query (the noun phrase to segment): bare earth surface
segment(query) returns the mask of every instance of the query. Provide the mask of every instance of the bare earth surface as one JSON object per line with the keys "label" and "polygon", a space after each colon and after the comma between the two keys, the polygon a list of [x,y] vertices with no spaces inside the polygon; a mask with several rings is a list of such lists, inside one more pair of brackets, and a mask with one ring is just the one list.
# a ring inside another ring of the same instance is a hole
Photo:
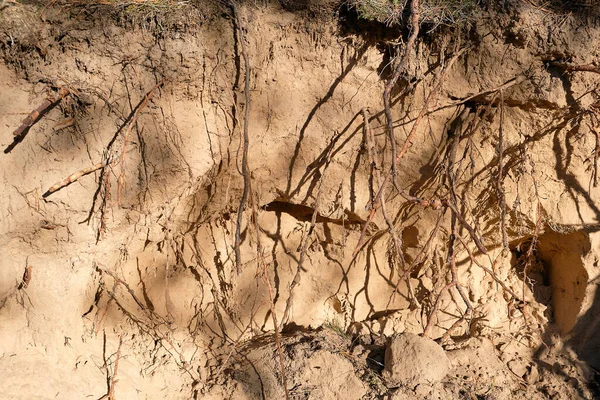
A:
{"label": "bare earth surface", "polygon": [[[469,30],[425,28],[392,95],[392,116],[398,153],[415,125],[411,143],[397,164],[396,186],[422,201],[404,198],[390,182],[384,189],[386,214],[369,206],[392,162],[382,94],[390,75],[395,37],[381,25],[360,20],[337,2],[307,2],[285,9],[279,2],[242,4],[236,12],[216,4],[180,5],[167,12],[156,8],[6,3],[0,10],[0,189],[0,399],[281,399],[325,399],[597,399],[596,371],[600,369],[599,303],[596,294],[600,272],[600,191],[597,174],[600,130],[599,22],[573,13],[556,13],[524,3],[505,12],[483,11]],[[240,275],[236,266],[236,237],[239,205],[244,196],[243,131],[248,128],[248,189],[240,227]],[[17,142],[12,134],[49,96],[57,103]]]}

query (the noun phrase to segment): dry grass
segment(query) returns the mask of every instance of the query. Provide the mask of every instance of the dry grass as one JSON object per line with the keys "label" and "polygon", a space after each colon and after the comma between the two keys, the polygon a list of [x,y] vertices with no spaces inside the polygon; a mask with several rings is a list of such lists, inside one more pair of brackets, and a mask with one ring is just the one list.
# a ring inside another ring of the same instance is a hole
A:
{"label": "dry grass", "polygon": [[[456,25],[471,21],[477,4],[477,0],[423,0],[420,6],[420,14],[421,22],[436,26],[441,25]],[[349,0],[348,4],[352,7],[356,9],[360,17],[366,19],[381,22],[389,26],[403,24],[405,18],[408,14],[408,0]]]}

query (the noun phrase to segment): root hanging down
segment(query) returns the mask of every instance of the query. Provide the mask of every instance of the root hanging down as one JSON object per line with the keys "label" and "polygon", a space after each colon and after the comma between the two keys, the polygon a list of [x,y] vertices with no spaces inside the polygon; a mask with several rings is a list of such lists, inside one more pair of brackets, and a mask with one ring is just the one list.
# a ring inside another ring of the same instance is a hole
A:
{"label": "root hanging down", "polygon": [[[390,142],[392,160],[396,160],[397,156],[396,143],[393,126],[393,119],[391,109],[391,93],[399,78],[408,63],[409,57],[415,45],[416,39],[419,33],[420,23],[420,7],[419,0],[411,0],[411,33],[405,46],[401,58],[395,66],[391,77],[385,86],[383,96],[384,107],[386,119],[386,124]],[[396,187],[396,161],[393,161],[391,169],[394,184]]]}
{"label": "root hanging down", "polygon": [[[380,164],[375,145],[375,138],[370,126],[368,111],[363,107],[362,112],[364,124],[364,138],[371,167],[372,183],[378,187],[381,187]],[[386,207],[385,197],[381,197],[381,210],[388,227],[388,231],[392,237],[396,254],[400,262],[400,266],[402,270],[406,270],[406,261],[403,254],[403,247],[402,240],[398,234],[393,222],[388,213]],[[408,289],[411,303],[417,308],[421,306],[415,294],[409,277],[405,277]],[[397,275],[401,275],[400,270]]]}
{"label": "root hanging down", "polygon": [[235,240],[234,246],[236,257],[236,269],[238,276],[242,273],[241,251],[240,250],[243,213],[251,188],[250,174],[248,164],[249,130],[250,94],[250,84],[251,68],[247,51],[242,22],[240,15],[238,6],[234,0],[230,3],[236,23],[237,31],[237,37],[240,44],[242,55],[245,65],[245,80],[244,93],[245,97],[244,116],[242,160],[242,173],[244,184],[242,196],[238,207]]}
{"label": "root hanging down", "polygon": [[[430,105],[434,103],[437,98],[443,82],[446,80],[448,72],[461,55],[466,51],[466,48],[462,48],[455,53],[446,66],[441,72],[436,85],[433,90],[429,93],[422,108],[417,116],[400,152],[392,160],[393,165],[397,165],[402,158],[411,146],[418,128],[424,117],[428,114]],[[367,228],[374,217],[376,212],[381,207],[381,200],[385,193],[386,187],[391,177],[394,179],[393,174],[394,169],[390,168],[382,180],[375,197],[366,207],[370,212],[364,225],[358,242],[353,253],[355,257],[363,246],[365,241]],[[435,209],[440,209],[441,205],[440,200],[428,200],[415,197],[405,193],[398,188],[397,189],[400,195],[409,201],[412,201],[426,207],[430,206]]]}

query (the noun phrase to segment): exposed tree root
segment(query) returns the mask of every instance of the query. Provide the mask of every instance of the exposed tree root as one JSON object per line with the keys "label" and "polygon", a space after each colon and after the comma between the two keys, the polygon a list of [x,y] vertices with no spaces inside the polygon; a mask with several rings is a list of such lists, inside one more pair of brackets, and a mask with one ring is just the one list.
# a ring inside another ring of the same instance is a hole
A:
{"label": "exposed tree root", "polygon": [[[113,280],[112,289],[107,289],[108,299],[105,310],[98,322],[95,331],[96,335],[100,330],[104,320],[112,303],[116,304],[120,311],[144,333],[149,335],[155,342],[161,346],[195,382],[198,378],[197,374],[190,369],[185,357],[178,348],[168,336],[168,333],[163,333],[164,329],[158,329],[162,326],[169,327],[169,323],[164,318],[150,310],[137,296],[129,284],[119,277],[113,272],[97,263],[94,263],[95,268],[102,275],[106,274]],[[123,303],[121,298],[117,294],[117,286],[122,286],[133,300],[142,312],[143,316],[141,317],[130,311]],[[106,285],[104,279],[101,283],[101,287]],[[98,293],[103,293],[102,288]]]}
{"label": "exposed tree root", "polygon": [[11,152],[26,136],[33,125],[39,121],[45,115],[59,104],[63,99],[66,96],[71,92],[67,87],[60,87],[56,96],[49,95],[45,101],[38,107],[28,115],[19,127],[13,133],[14,137],[13,141],[4,151],[5,154]]}
{"label": "exposed tree root", "polygon": [[145,108],[157,89],[164,84],[164,80],[161,80],[146,94],[139,105],[135,110],[133,116],[130,121],[124,134],[123,145],[121,150],[120,165],[120,173],[118,178],[117,199],[117,204],[120,204],[122,196],[122,192],[124,183],[125,165],[127,148],[127,144],[129,140],[129,135],[132,129],[137,123],[137,121],[142,110]]}
{"label": "exposed tree root", "polygon": [[245,80],[244,93],[245,97],[244,114],[243,139],[242,156],[242,173],[244,184],[242,196],[238,207],[235,239],[236,269],[238,276],[242,274],[242,267],[240,247],[241,243],[241,237],[243,213],[251,187],[250,174],[248,164],[249,131],[250,95],[250,82],[251,68],[246,46],[246,41],[244,33],[244,28],[237,3],[233,0],[230,4],[236,21],[237,35],[245,65]]}
{"label": "exposed tree root", "polygon": [[[364,122],[364,138],[371,167],[372,187],[380,187],[381,183],[380,169],[381,168],[375,144],[375,139],[372,131],[370,127],[368,111],[363,108],[362,113]],[[380,201],[382,213],[388,227],[388,231],[392,237],[396,254],[400,262],[401,270],[406,270],[406,261],[403,254],[403,248],[402,241],[398,234],[393,222],[389,216],[386,207],[385,197],[382,197]],[[407,284],[411,303],[419,309],[420,304],[415,294],[409,277],[405,277]],[[373,197],[373,190],[371,190],[371,196]],[[402,275],[399,270],[398,275]]]}
{"label": "exposed tree root", "polygon": [[[121,336],[119,339],[119,343],[114,364],[113,371],[112,375],[108,375],[108,365],[106,365],[107,360],[105,358],[105,366],[107,369],[107,383],[108,389],[107,393],[98,400],[116,400],[115,391],[115,387],[118,381],[117,377],[118,373],[119,361],[121,357],[121,349],[123,340]],[[106,343],[106,333],[104,336],[105,345]]]}
{"label": "exposed tree root", "polygon": [[[431,110],[431,113],[458,106],[482,97],[493,93],[495,94],[505,90],[515,85],[517,85],[525,81],[527,77],[523,75],[518,75],[499,86],[491,89],[488,89],[473,95],[467,97],[441,106]],[[491,104],[496,97],[495,97],[487,104]]]}
{"label": "exposed tree root", "polygon": [[244,182],[244,186],[242,196],[238,208],[234,249],[236,256],[236,269],[238,276],[242,273],[241,251],[240,250],[243,212],[249,197],[252,204],[252,219],[255,225],[255,229],[257,245],[257,259],[259,268],[264,282],[268,290],[271,315],[274,327],[274,334],[277,346],[279,361],[281,372],[281,381],[284,391],[286,400],[289,397],[286,380],[283,352],[281,345],[278,320],[276,315],[272,285],[269,278],[266,259],[265,259],[259,235],[260,231],[258,224],[258,211],[252,193],[250,172],[248,165],[249,129],[250,105],[251,105],[250,90],[250,85],[251,67],[247,50],[243,24],[238,5],[234,0],[228,3],[232,10],[237,32],[237,38],[239,42],[245,66],[245,79],[244,94],[245,98],[242,155],[242,174]]}
{"label": "exposed tree root", "polygon": [[72,174],[66,178],[59,182],[58,182],[48,189],[42,196],[44,199],[53,193],[75,182],[82,177],[89,174],[94,172],[106,166],[107,165],[103,163],[99,163],[89,168],[85,168]]}
{"label": "exposed tree root", "polygon": [[504,150],[504,134],[503,130],[504,118],[504,95],[502,90],[500,90],[501,103],[500,114],[499,136],[497,148],[498,163],[497,186],[497,194],[499,198],[500,216],[500,226],[504,251],[508,251],[508,237],[506,229],[506,197],[503,188],[503,180],[504,166],[503,162]]}
{"label": "exposed tree root", "polygon": [[[455,53],[441,73],[437,83],[433,90],[429,93],[421,110],[418,115],[402,148],[393,161],[396,165],[406,153],[411,146],[417,130],[422,120],[428,112],[430,104],[434,102],[444,81],[445,81],[448,72],[456,61],[466,50],[466,48],[462,48]],[[392,176],[392,169],[390,168],[383,179],[375,197],[372,202],[367,206],[370,212],[362,231],[358,242],[353,253],[355,255],[359,252],[363,245],[365,239],[367,227],[374,217],[375,213],[380,206],[381,200],[384,194],[387,184]],[[441,205],[438,200],[429,201],[425,199],[420,199],[416,197],[408,195],[400,191],[400,194],[408,200],[416,202],[425,207],[430,206],[435,209],[439,209]]]}
{"label": "exposed tree root", "polygon": [[518,295],[503,282],[496,274],[492,269],[486,267],[475,258],[472,251],[469,248],[466,242],[460,237],[458,237],[468,254],[471,261],[480,268],[484,270],[491,278],[503,288],[503,290],[510,294],[516,301],[521,302],[521,300]]}
{"label": "exposed tree root", "polygon": [[274,327],[274,335],[276,343],[281,375],[281,383],[284,390],[286,400],[289,399],[289,395],[287,387],[286,371],[285,371],[283,351],[281,346],[280,325],[279,325],[275,308],[273,290],[270,280],[267,267],[268,264],[264,255],[263,249],[260,238],[260,230],[258,226],[258,210],[254,200],[254,196],[251,196],[253,219],[255,224],[255,228],[257,247],[257,260],[259,272],[268,291],[270,311]]}
{"label": "exposed tree root", "polygon": [[403,51],[400,59],[395,66],[391,77],[385,86],[383,96],[384,107],[387,127],[391,148],[392,164],[391,171],[394,183],[396,186],[396,168],[397,162],[395,161],[397,157],[396,150],[396,141],[393,128],[393,117],[391,111],[391,93],[399,78],[408,63],[409,57],[414,47],[416,39],[419,33],[420,23],[420,7],[419,0],[411,0],[411,32]]}
{"label": "exposed tree root", "polygon": [[555,62],[549,63],[554,67],[564,70],[566,72],[590,72],[600,74],[600,68],[597,66],[592,64],[578,65],[573,65],[565,63]]}
{"label": "exposed tree root", "polygon": [[[100,217],[100,222],[97,230],[96,241],[100,241],[104,236],[107,224],[106,215],[108,205],[111,195],[111,185],[109,169],[113,168],[119,159],[122,164],[125,160],[126,146],[124,142],[120,157],[115,152],[114,147],[123,129],[126,129],[126,136],[128,136],[133,126],[137,121],[141,112],[147,105],[153,96],[157,89],[164,85],[165,81],[161,79],[150,91],[145,94],[143,99],[134,107],[123,123],[115,133],[105,148],[103,156],[104,162],[95,165],[102,165],[95,170],[100,170],[100,174],[97,187],[93,197],[91,206],[87,218],[82,222],[89,222],[96,211],[96,203],[100,197],[100,205],[99,209]],[[122,166],[119,178],[119,188],[118,193],[121,193],[124,181],[123,174],[124,170]],[[53,192],[47,191],[47,196]],[[69,177],[62,182],[69,181]],[[57,188],[55,191],[61,188]],[[77,175],[78,173],[72,175]]]}

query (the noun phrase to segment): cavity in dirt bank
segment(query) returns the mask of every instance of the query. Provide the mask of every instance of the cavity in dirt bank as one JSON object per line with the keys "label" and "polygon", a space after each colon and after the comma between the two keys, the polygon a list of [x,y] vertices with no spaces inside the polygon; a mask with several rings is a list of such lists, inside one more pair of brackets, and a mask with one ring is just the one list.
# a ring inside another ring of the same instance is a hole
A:
{"label": "cavity in dirt bank", "polygon": [[[590,278],[590,274],[597,274],[597,258],[590,256],[592,248],[589,231],[584,230],[562,233],[550,229],[540,235],[536,243],[535,259],[530,261],[526,281],[530,285],[537,301],[548,306],[549,318],[552,323],[571,349],[575,350],[579,356],[595,368],[600,368],[600,339],[597,334],[600,324],[599,314],[600,310],[600,301],[598,297],[597,282]],[[531,237],[519,243],[531,246]],[[523,256],[522,251],[514,250],[517,257]],[[545,337],[549,338],[554,329],[549,329]],[[525,259],[521,258],[518,264],[521,269]],[[521,277],[524,270],[520,269]],[[515,248],[523,248],[516,245]]]}
{"label": "cavity in dirt bank", "polygon": [[[584,265],[584,260],[591,247],[588,235],[584,232],[575,232],[562,234],[550,230],[540,235],[535,242],[534,259],[530,260],[525,271],[526,254],[519,250],[515,252],[517,257],[521,257],[518,262],[520,270],[526,280],[526,284],[531,285],[538,301],[551,304],[551,312],[553,320],[562,335],[566,335],[571,331],[575,324],[585,297],[588,280],[588,274]],[[527,248],[532,245],[532,237],[519,242],[518,249]],[[550,292],[542,293],[544,288],[549,288]]]}
{"label": "cavity in dirt bank", "polygon": [[549,282],[552,289],[552,305],[555,322],[559,327],[561,334],[566,335],[572,330],[575,325],[585,297],[589,277],[584,264],[584,259],[591,247],[588,235],[584,232],[575,232],[567,234],[562,234],[554,232],[549,232],[540,236],[538,248],[538,258],[549,267]]}

